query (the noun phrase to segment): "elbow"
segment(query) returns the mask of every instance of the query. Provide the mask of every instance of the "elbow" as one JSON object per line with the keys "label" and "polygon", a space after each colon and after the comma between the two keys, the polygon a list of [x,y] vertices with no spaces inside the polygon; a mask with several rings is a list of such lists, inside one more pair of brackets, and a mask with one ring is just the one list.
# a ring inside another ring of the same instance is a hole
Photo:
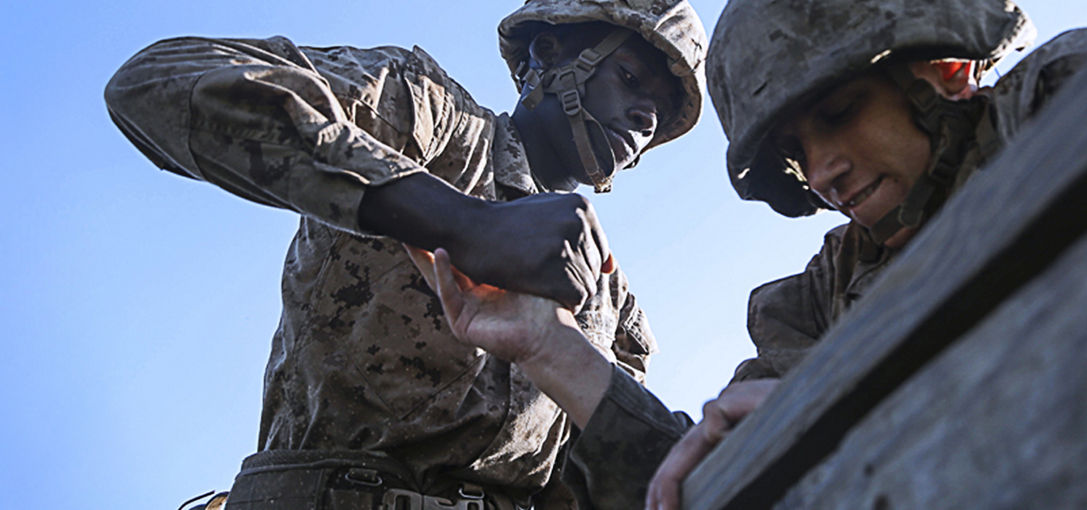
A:
{"label": "elbow", "polygon": [[128,118],[132,107],[140,101],[140,81],[146,81],[138,78],[139,68],[133,69],[133,62],[139,58],[138,54],[123,65],[114,74],[107,83],[104,90],[104,98],[107,109],[112,117]]}
{"label": "elbow", "polygon": [[111,119],[129,141],[157,166],[186,176],[198,178],[200,174],[188,148],[188,98],[193,78],[177,71],[177,67],[161,57],[163,43],[157,43],[137,54],[121,66],[106,84],[103,93],[108,113]]}
{"label": "elbow", "polygon": [[125,72],[123,68],[115,73],[107,83],[104,90],[104,99],[108,110],[111,115],[115,116],[121,113],[128,102],[128,89],[121,84],[125,78],[121,75]]}
{"label": "elbow", "polygon": [[177,100],[178,86],[184,82],[185,66],[179,62],[177,45],[180,40],[168,39],[153,44],[141,50],[121,65],[107,83],[104,90],[104,100],[111,114],[129,117],[132,109],[140,105],[156,103],[163,107],[168,105],[161,100]]}

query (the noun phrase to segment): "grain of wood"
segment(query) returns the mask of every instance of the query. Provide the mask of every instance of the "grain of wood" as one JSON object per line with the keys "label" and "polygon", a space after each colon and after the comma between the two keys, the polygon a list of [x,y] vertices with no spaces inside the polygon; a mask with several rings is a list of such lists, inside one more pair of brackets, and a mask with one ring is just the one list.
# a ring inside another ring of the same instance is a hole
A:
{"label": "grain of wood", "polygon": [[900,509],[955,510],[967,508],[1000,509],[1087,509],[1087,321],[1087,236],[1046,272],[1004,303],[982,323],[879,404],[861,423],[853,427],[837,451],[791,490],[774,508],[781,509]]}

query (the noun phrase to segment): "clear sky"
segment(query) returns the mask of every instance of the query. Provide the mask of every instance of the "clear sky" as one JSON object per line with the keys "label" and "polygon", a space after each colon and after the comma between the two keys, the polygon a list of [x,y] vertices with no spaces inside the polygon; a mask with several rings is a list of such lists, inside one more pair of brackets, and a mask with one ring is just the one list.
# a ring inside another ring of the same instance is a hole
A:
{"label": "clear sky", "polygon": [[[496,23],[520,1],[359,0],[158,2],[118,0],[111,2],[5,2],[0,10],[4,71],[0,76],[4,178],[0,260],[0,401],[8,418],[0,420],[0,507],[54,509],[173,509],[188,497],[210,489],[227,490],[242,458],[255,450],[264,365],[279,313],[279,276],[286,248],[298,221],[294,214],[248,203],[211,186],[158,171],[122,138],[107,117],[101,91],[115,69],[137,50],[158,39],[185,34],[256,37],[280,34],[306,45],[421,45],[481,103],[497,111],[510,110],[517,97],[497,50]],[[832,212],[801,220],[784,220],[762,204],[740,202],[729,185],[722,165],[726,142],[708,100],[702,122],[689,136],[649,152],[636,170],[619,176],[614,194],[593,198],[616,255],[651,320],[662,350],[651,365],[650,386],[669,406],[699,415],[702,402],[716,395],[739,361],[754,354],[745,331],[746,295],[756,285],[800,270],[819,246],[823,232],[843,219]],[[1022,0],[1039,27],[1039,43],[1065,29],[1087,24],[1087,6],[1080,1]],[[723,6],[723,0],[694,0],[710,32]]]}

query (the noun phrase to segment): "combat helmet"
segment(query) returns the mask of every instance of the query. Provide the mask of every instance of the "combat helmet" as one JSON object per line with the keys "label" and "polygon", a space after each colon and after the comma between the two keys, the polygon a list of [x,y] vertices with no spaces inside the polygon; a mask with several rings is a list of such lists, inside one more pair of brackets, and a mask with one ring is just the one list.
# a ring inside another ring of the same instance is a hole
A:
{"label": "combat helmet", "polygon": [[586,123],[593,129],[600,129],[599,124],[580,106],[584,82],[591,77],[598,63],[619,47],[630,33],[625,30],[615,30],[594,47],[585,49],[572,63],[539,73],[528,68],[529,46],[534,36],[549,25],[595,22],[606,22],[637,34],[666,55],[669,70],[681,81],[683,97],[678,113],[666,124],[660,125],[646,150],[678,137],[690,130],[697,122],[701,111],[705,53],[708,44],[704,28],[696,13],[686,0],[527,0],[524,5],[502,20],[499,26],[500,49],[526,106],[533,108],[544,93],[557,94],[570,121],[580,158],[597,191],[604,192],[610,190],[610,178],[604,174],[590,149]]}
{"label": "combat helmet", "polygon": [[742,199],[765,201],[776,211],[790,217],[810,215],[822,208],[830,208],[809,189],[798,168],[789,164],[767,140],[770,131],[788,109],[850,76],[857,76],[880,63],[894,59],[961,59],[979,62],[979,69],[989,69],[1007,53],[1027,46],[1036,33],[1025,13],[1009,0],[944,0],[920,2],[905,0],[730,0],[717,23],[710,46],[707,71],[709,92],[730,145],[727,152],[727,167],[732,185]]}

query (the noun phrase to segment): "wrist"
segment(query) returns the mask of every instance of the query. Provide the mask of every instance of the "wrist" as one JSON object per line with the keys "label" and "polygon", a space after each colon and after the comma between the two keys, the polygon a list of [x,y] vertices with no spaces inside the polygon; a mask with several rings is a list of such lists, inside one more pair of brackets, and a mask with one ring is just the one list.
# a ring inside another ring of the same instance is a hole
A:
{"label": "wrist", "polygon": [[537,320],[532,329],[536,335],[527,343],[528,347],[518,359],[512,360],[523,368],[528,369],[544,368],[567,363],[595,350],[581,331],[570,311],[553,301],[540,299],[550,305],[549,313],[536,315],[537,317],[544,316],[546,320]]}
{"label": "wrist", "polygon": [[548,333],[541,334],[542,342],[535,342],[537,349],[517,363],[529,378],[546,394],[568,413],[578,427],[584,427],[600,402],[609,384],[612,372],[612,365],[589,341],[582,333],[568,310],[557,307],[557,319]]}
{"label": "wrist", "polygon": [[358,224],[361,230],[388,236],[417,247],[432,251],[438,247],[451,248],[453,244],[460,244],[463,249],[463,231],[480,228],[474,224],[481,220],[488,203],[482,200],[465,194],[438,178],[426,173],[417,173],[389,183],[367,189],[359,204]]}

